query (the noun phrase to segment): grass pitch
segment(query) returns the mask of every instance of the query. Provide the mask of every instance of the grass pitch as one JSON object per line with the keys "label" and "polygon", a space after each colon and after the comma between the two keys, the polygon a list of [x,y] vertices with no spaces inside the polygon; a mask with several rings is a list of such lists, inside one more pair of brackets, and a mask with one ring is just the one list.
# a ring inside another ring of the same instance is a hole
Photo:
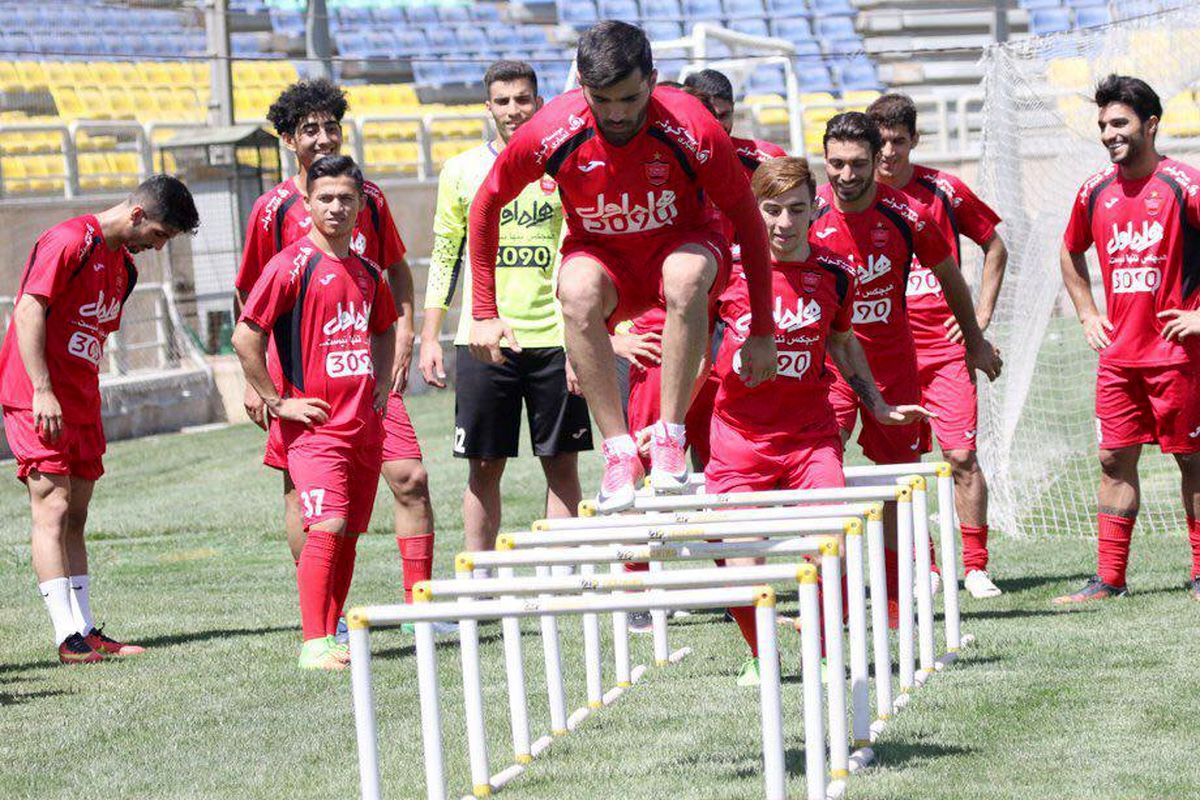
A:
{"label": "grass pitch", "polygon": [[[54,663],[50,627],[29,566],[28,511],[23,489],[6,466],[0,498],[0,798],[321,798],[354,796],[358,789],[348,674],[304,674],[294,668],[299,636],[294,574],[281,531],[278,477],[259,465],[262,435],[248,425],[203,434],[166,436],[113,444],[93,505],[90,526],[94,609],[114,634],[149,646],[144,657],[83,668],[61,668]],[[1130,574],[1131,598],[1066,614],[1050,609],[1049,598],[1082,582],[1093,566],[1094,546],[1081,530],[1069,536],[994,542],[994,572],[1007,595],[981,603],[964,596],[964,630],[979,637],[960,662],[933,680],[892,724],[876,748],[880,762],[849,784],[854,798],[1186,798],[1200,796],[1199,676],[1194,653],[1200,634],[1200,606],[1186,600],[1187,544],[1180,536],[1138,536]],[[744,650],[735,626],[702,613],[672,624],[672,646],[693,646],[694,654],[678,667],[649,671],[637,688],[560,742],[503,792],[513,800],[576,798],[749,798],[761,796],[756,694],[732,685]],[[424,796],[412,640],[396,630],[373,636],[384,795],[397,799]],[[437,575],[446,576],[461,541],[460,498],[467,468],[450,457],[451,397],[416,397],[409,405],[427,456],[438,522]],[[390,498],[383,489],[370,534],[362,541],[351,602],[385,602],[399,596],[399,562],[390,530]],[[469,790],[456,647],[440,650],[445,742],[452,793]],[[494,772],[510,760],[498,626],[482,628],[489,735]],[[505,484],[505,526],[520,526],[539,516],[543,489],[538,465],[527,458],[511,462]],[[803,753],[799,729],[798,636],[783,639],[792,792],[801,797]],[[562,624],[570,708],[581,706],[584,696],[579,625]],[[534,735],[548,730],[536,636],[526,646]],[[598,457],[582,458],[585,488],[595,485]],[[635,663],[651,662],[649,637],[634,640]]]}

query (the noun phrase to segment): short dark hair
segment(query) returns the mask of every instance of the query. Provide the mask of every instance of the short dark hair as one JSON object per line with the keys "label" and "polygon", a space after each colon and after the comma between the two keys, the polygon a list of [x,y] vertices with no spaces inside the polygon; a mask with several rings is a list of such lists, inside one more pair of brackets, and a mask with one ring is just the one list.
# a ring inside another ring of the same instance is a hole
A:
{"label": "short dark hair", "polygon": [[1113,74],[1109,74],[1096,86],[1094,100],[1098,107],[1102,108],[1114,102],[1126,105],[1133,109],[1143,123],[1151,117],[1162,117],[1163,110],[1159,96],[1146,82],[1136,77]]}
{"label": "short dark hair", "polygon": [[128,199],[131,204],[141,206],[147,219],[158,222],[179,233],[195,233],[199,226],[199,215],[192,195],[184,183],[174,176],[163,174],[155,174],[144,181],[132,192]]}
{"label": "short dark hair", "polygon": [[522,80],[526,80],[531,83],[535,97],[538,92],[538,80],[534,68],[524,61],[503,59],[495,62],[488,67],[483,79],[485,90],[490,90],[491,85],[497,82],[508,82]]}
{"label": "short dark hair", "polygon": [[301,80],[287,87],[270,107],[267,113],[267,117],[279,135],[294,135],[301,122],[310,115],[316,113],[326,113],[340,123],[348,108],[348,103],[344,91],[336,84],[324,77],[310,80]]}
{"label": "short dark hair", "polygon": [[656,81],[656,87],[666,87],[678,89],[683,89],[685,88],[683,84],[677,81],[671,80]]}
{"label": "short dark hair", "polygon": [[882,149],[882,139],[878,126],[866,113],[855,111],[839,113],[828,121],[823,138],[823,148],[827,150],[829,141],[862,141],[868,143],[872,157]]}
{"label": "short dark hair", "polygon": [[353,179],[359,192],[363,191],[364,178],[363,173],[352,157],[341,155],[327,155],[319,158],[309,167],[306,178],[306,191],[311,192],[311,188],[319,178],[348,176]]}
{"label": "short dark hair", "polygon": [[726,75],[714,69],[704,69],[697,72],[691,73],[684,79],[684,87],[694,89],[713,98],[724,100],[731,103],[734,101],[734,96],[732,83]]}
{"label": "short dark hair", "polygon": [[909,96],[898,93],[889,93],[881,96],[871,103],[865,111],[880,129],[905,129],[914,137],[917,133],[917,109],[915,104]]}
{"label": "short dark hair", "polygon": [[683,91],[688,94],[698,99],[710,113],[716,118],[717,112],[713,104],[713,95],[702,91],[694,87],[684,86]]}
{"label": "short dark hair", "polygon": [[580,84],[589,88],[602,89],[620,82],[640,68],[643,77],[648,77],[653,70],[653,60],[650,42],[642,29],[629,23],[615,20],[603,20],[585,31],[580,38],[577,50],[577,65]]}

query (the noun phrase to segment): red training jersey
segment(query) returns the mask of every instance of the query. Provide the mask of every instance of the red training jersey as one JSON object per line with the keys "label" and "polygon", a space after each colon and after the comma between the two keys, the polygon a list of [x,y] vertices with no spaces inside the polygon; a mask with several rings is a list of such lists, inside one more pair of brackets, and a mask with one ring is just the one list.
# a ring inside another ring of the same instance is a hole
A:
{"label": "red training jersey", "polygon": [[1102,273],[1108,318],[1114,326],[1110,345],[1099,352],[1101,362],[1123,366],[1165,366],[1200,361],[1200,339],[1190,338],[1181,343],[1162,339],[1163,322],[1156,313],[1170,309],[1196,310],[1200,303],[1200,170],[1164,157],[1152,174],[1139,180],[1124,180],[1115,164],[1087,179],[1078,193],[1063,239],[1069,253],[1084,253],[1094,242]]}
{"label": "red training jersey", "polygon": [[838,210],[833,200],[831,184],[826,184],[818,188],[818,207],[810,227],[810,243],[833,251],[854,266],[857,275],[853,319],[855,331],[874,369],[897,358],[916,367],[915,349],[906,311],[905,292],[914,258],[925,264],[938,264],[950,257],[950,247],[925,208],[896,189],[877,183],[875,201],[863,211],[846,213]]}
{"label": "red training jersey", "polygon": [[[293,179],[288,179],[258,198],[251,212],[242,261],[235,282],[236,289],[248,295],[271,259],[289,245],[307,235],[312,223],[311,216],[305,206],[304,197]],[[351,244],[352,251],[385,268],[398,263],[405,255],[406,249],[394,222],[385,197],[377,185],[366,180],[363,187],[365,203],[358,216]]]}
{"label": "red training jersey", "polygon": [[[347,259],[338,259],[318,249],[306,236],[271,258],[246,303],[241,319],[273,333],[271,346],[280,365],[283,382],[282,396],[324,399],[331,407],[328,421],[312,430],[350,441],[361,434],[374,435],[379,416],[372,406],[375,383],[370,336],[385,333],[399,316],[378,266],[353,252]],[[288,443],[305,430],[302,424],[283,420],[281,429]]]}
{"label": "red training jersey", "polygon": [[[982,246],[991,239],[1001,219],[990,207],[976,196],[966,184],[952,174],[915,164],[912,179],[900,191],[927,208],[938,229],[950,244],[956,263],[962,264],[961,235]],[[910,326],[920,362],[925,365],[965,359],[965,345],[947,340],[946,320],[954,319],[937,276],[915,258],[907,282],[906,300]]]}
{"label": "red training jersey", "polygon": [[569,239],[614,249],[614,257],[624,260],[649,252],[685,232],[719,228],[720,222],[709,206],[709,198],[732,221],[740,239],[756,317],[756,332],[765,335],[770,332],[769,253],[765,229],[748,183],[728,135],[698,99],[672,87],[657,87],[649,100],[642,129],[625,145],[612,145],[602,135],[581,90],[568,91],[547,104],[513,135],[478,191],[470,208],[469,249],[474,284],[473,315],[477,320],[498,317],[495,299],[495,265],[501,209],[529,184],[548,174],[558,182]]}
{"label": "red training jersey", "polygon": [[834,252],[816,246],[804,262],[772,262],[773,319],[778,361],[776,379],[749,389],[739,376],[740,350],[748,334],[749,308],[745,273],[737,267],[719,301],[719,315],[726,327],[714,371],[720,383],[713,413],[748,440],[801,441],[837,435],[837,423],[827,395],[833,379],[826,364],[826,349],[830,331],[844,332],[850,330],[854,295],[853,266]]}
{"label": "red training jersey", "polygon": [[[122,246],[112,250],[106,245],[97,217],[88,215],[64,221],[43,233],[33,247],[22,276],[17,301],[27,294],[44,298],[48,302],[46,313],[45,358],[53,390],[68,424],[92,424],[100,422],[99,368],[107,336],[119,328],[124,304],[137,282],[137,273],[131,254]],[[16,409],[32,409],[33,388],[19,351],[14,316],[0,352],[0,405]]]}

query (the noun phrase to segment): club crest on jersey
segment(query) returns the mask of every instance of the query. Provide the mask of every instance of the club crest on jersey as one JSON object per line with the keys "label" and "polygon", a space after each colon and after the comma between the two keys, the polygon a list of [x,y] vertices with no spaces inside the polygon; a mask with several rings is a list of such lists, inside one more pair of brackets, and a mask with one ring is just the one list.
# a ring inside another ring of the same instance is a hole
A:
{"label": "club crest on jersey", "polygon": [[821,275],[816,272],[806,272],[801,274],[801,288],[807,293],[813,293],[820,287]]}
{"label": "club crest on jersey", "polygon": [[1161,211],[1164,203],[1164,199],[1158,190],[1154,189],[1144,200],[1144,204],[1148,215],[1155,216]]}
{"label": "club crest on jersey", "polygon": [[870,232],[870,240],[873,247],[877,249],[882,249],[888,245],[889,235],[887,228],[880,221]]}
{"label": "club crest on jersey", "polygon": [[888,273],[891,269],[892,264],[889,258],[885,255],[878,255],[868,255],[867,264],[858,266],[856,272],[859,284],[864,285]]}
{"label": "club crest on jersey", "polygon": [[659,152],[655,154],[652,160],[644,163],[645,174],[648,182],[653,186],[663,186],[668,182],[670,175],[670,164],[664,160]]}
{"label": "club crest on jersey", "polygon": [[368,330],[368,322],[371,311],[371,304],[364,302],[357,306],[354,302],[350,301],[344,310],[340,301],[337,305],[335,315],[324,323],[322,330],[326,336],[332,336],[347,330],[353,330],[362,332]]}
{"label": "club crest on jersey", "polygon": [[552,195],[557,189],[557,184],[555,180],[548,176],[543,176],[539,182],[539,186],[544,195]]}

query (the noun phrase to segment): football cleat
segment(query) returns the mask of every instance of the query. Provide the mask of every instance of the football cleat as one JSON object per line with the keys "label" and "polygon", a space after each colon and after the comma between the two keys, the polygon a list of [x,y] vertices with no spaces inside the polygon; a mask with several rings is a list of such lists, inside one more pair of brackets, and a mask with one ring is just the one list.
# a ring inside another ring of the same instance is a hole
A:
{"label": "football cleat", "polygon": [[641,483],[644,476],[644,470],[637,454],[613,452],[606,442],[603,446],[605,464],[601,487],[596,499],[597,511],[602,514],[611,513],[628,509],[633,505],[637,485]]}
{"label": "football cleat", "polygon": [[125,656],[141,654],[145,652],[145,648],[137,645],[119,642],[104,634],[102,627],[96,627],[84,637],[88,645],[97,652],[105,656]]}
{"label": "football cleat", "polygon": [[335,671],[349,669],[348,651],[345,660],[341,657],[340,648],[335,644],[332,635],[308,640],[303,643],[297,665],[302,669],[309,670],[322,670]]}
{"label": "football cleat", "polygon": [[971,596],[977,599],[983,599],[995,597],[1002,595],[1002,590],[994,584],[986,570],[975,569],[968,572],[965,577],[964,585]]}
{"label": "football cleat", "polygon": [[671,494],[685,492],[689,487],[689,473],[684,444],[669,436],[661,424],[655,427],[650,444],[651,473],[650,478],[651,486],[655,493],[664,493]]}
{"label": "football cleat", "polygon": [[94,663],[104,660],[104,655],[93,648],[82,635],[77,632],[68,637],[58,646],[58,655],[60,663],[67,664]]}
{"label": "football cleat", "polygon": [[1102,581],[1098,575],[1093,575],[1087,582],[1083,588],[1074,593],[1057,597],[1051,602],[1055,605],[1071,605],[1106,599],[1125,597],[1128,593],[1127,587],[1117,587]]}

